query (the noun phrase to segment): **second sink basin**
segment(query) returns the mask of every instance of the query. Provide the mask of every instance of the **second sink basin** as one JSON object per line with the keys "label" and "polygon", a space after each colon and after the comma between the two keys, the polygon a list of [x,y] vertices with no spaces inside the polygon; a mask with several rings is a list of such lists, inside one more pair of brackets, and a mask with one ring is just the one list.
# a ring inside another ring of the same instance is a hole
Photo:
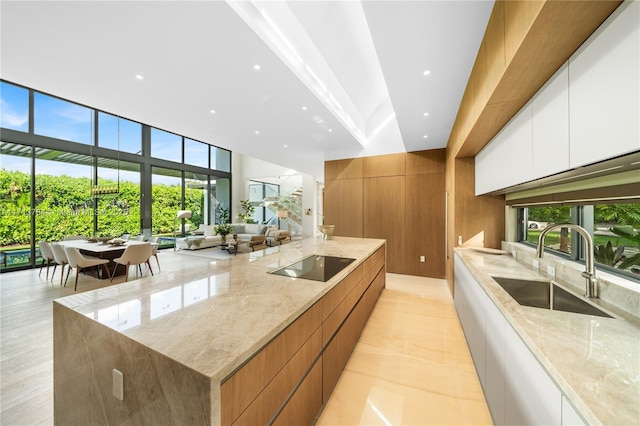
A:
{"label": "second sink basin", "polygon": [[493,279],[511,296],[521,305],[554,310],[612,318],[613,317],[591,304],[567,291],[550,281],[527,280],[494,276]]}

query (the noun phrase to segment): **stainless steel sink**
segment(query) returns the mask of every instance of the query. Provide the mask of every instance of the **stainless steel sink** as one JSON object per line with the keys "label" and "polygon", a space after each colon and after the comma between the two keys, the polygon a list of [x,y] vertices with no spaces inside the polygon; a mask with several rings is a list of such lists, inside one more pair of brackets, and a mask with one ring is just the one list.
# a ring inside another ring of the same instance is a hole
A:
{"label": "stainless steel sink", "polygon": [[591,304],[550,281],[525,280],[512,278],[498,277],[493,276],[492,278],[512,297],[521,305],[553,310],[558,310],[568,312],[612,318],[613,317]]}

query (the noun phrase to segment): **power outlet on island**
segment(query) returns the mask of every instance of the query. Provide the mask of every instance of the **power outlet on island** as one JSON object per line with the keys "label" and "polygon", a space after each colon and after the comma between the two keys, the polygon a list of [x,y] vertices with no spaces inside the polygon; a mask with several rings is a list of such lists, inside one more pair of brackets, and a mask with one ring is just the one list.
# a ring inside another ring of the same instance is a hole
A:
{"label": "power outlet on island", "polygon": [[123,401],[124,392],[123,385],[123,373],[115,368],[112,371],[112,381],[113,379],[112,390],[113,396],[117,398],[118,400]]}
{"label": "power outlet on island", "polygon": [[425,256],[420,256],[420,262],[423,263],[426,261]]}

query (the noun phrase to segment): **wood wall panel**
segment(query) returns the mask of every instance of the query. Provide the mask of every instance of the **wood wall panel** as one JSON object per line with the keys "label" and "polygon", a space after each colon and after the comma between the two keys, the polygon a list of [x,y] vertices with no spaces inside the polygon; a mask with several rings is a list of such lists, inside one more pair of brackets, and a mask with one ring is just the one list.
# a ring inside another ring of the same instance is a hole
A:
{"label": "wood wall panel", "polygon": [[378,156],[366,157],[363,158],[364,165],[363,166],[363,177],[372,177],[393,176],[406,175],[406,156],[403,152],[399,154],[394,154]]}
{"label": "wood wall panel", "polygon": [[[419,218],[429,216],[431,221],[430,226],[441,230],[445,227],[444,208],[444,174],[446,169],[445,162],[447,153],[445,149],[440,149],[367,158],[363,159],[363,171],[370,174],[407,173],[396,176],[385,176],[326,180],[325,187],[324,215],[326,224],[336,224],[335,235],[386,239],[389,247],[387,265],[389,272],[402,273],[433,277],[443,277],[444,260],[442,235],[430,233],[426,236],[414,237],[407,243],[408,234],[421,225]],[[325,174],[338,174],[337,170],[345,168],[346,160],[325,162]],[[411,272],[407,272],[408,264],[419,263],[419,255],[423,255],[428,259],[440,259],[443,263],[438,266],[431,264],[411,265]],[[418,178],[409,190],[406,186],[406,176],[443,175],[432,180],[425,177]],[[425,188],[421,186],[423,181],[427,183],[429,194],[438,193],[437,198],[425,199]],[[434,207],[435,213],[420,210],[423,204]],[[404,259],[408,248],[413,252],[411,259]],[[414,222],[413,216],[418,216],[418,222]],[[387,159],[389,164],[385,165]]]}
{"label": "wood wall panel", "polygon": [[504,236],[504,200],[500,197],[474,196],[474,165],[472,159],[541,87],[548,79],[614,10],[620,5],[621,1],[513,1],[497,0],[495,4],[476,60],[447,144],[446,172],[447,176],[446,186],[449,197],[448,227],[446,242],[447,248],[446,273],[449,284],[453,290],[453,248],[459,234],[465,241],[483,231],[486,247],[499,247],[500,241]]}
{"label": "wood wall panel", "polygon": [[332,224],[336,225],[334,235],[338,236],[357,237],[363,237],[363,178],[355,179],[338,179],[325,182],[324,197],[324,224]]}
{"label": "wood wall panel", "polygon": [[464,242],[474,238],[481,238],[484,242],[484,247],[495,248],[501,248],[501,243],[504,239],[505,225],[505,195],[490,196],[486,195],[480,196],[475,196],[475,161],[471,158],[455,159],[456,200],[455,221],[455,231],[454,242],[460,234]]}
{"label": "wood wall panel", "polygon": [[[406,212],[406,248],[405,273],[410,275],[425,276],[437,278],[445,278],[445,173],[433,173],[429,174],[409,175],[406,178],[406,193],[416,195],[407,197]],[[420,256],[425,256],[426,262],[420,262]]]}
{"label": "wood wall panel", "polygon": [[363,158],[353,158],[349,159],[336,160],[337,168],[337,174],[336,179],[344,179],[359,178],[363,177]]}
{"label": "wood wall panel", "polygon": [[[482,44],[483,57],[477,60],[485,62],[484,66],[474,66],[458,112],[451,135],[461,132],[461,137],[450,138],[447,146],[458,158],[475,156],[541,87],[605,19],[622,3],[616,0],[606,1],[500,1],[495,3]],[[490,92],[485,104],[473,98],[486,97],[485,88]]]}
{"label": "wood wall panel", "polygon": [[387,240],[387,271],[394,273],[405,273],[405,246],[406,198],[405,194],[406,176],[393,176],[389,177],[364,178],[364,238],[379,238]]}
{"label": "wood wall panel", "polygon": [[494,7],[487,26],[482,44],[484,55],[484,67],[477,69],[477,76],[474,72],[471,77],[478,85],[482,85],[487,92],[485,96],[487,100],[496,88],[506,68],[505,38],[504,7],[504,2],[498,1],[494,3]]}
{"label": "wood wall panel", "polygon": [[504,39],[506,63],[510,63],[516,54],[531,28],[546,1],[537,1],[504,1],[500,2],[504,5]]}
{"label": "wood wall panel", "polygon": [[436,173],[445,173],[445,165],[446,149],[436,149],[438,150],[433,150],[413,152],[408,152],[406,155],[406,174],[409,175],[413,174]]}

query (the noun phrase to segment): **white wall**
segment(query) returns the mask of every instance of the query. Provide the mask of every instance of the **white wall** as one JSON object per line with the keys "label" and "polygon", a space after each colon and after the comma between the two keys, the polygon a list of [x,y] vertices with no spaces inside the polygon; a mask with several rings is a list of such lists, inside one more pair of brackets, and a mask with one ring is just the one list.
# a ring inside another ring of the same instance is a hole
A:
{"label": "white wall", "polygon": [[[281,192],[290,193],[301,187],[303,192],[302,198],[303,214],[303,229],[302,236],[306,238],[314,235],[317,223],[317,203],[318,195],[317,190],[318,186],[316,177],[306,174],[252,157],[233,152],[232,157],[232,172],[233,176],[232,191],[232,203],[230,217],[233,222],[241,211],[240,200],[249,199],[249,181],[253,180],[281,185]],[[312,215],[304,215],[304,210],[311,208]]]}

